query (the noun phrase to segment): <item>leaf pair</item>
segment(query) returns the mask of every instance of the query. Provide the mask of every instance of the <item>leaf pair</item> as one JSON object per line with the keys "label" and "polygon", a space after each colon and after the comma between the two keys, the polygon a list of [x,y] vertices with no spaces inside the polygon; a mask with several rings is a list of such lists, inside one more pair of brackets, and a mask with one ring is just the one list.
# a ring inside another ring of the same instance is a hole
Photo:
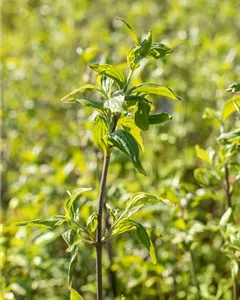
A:
{"label": "leaf pair", "polygon": [[129,51],[127,59],[130,67],[133,70],[137,69],[140,65],[140,61],[144,58],[149,56],[154,58],[157,59],[166,57],[166,55],[171,53],[174,51],[163,43],[152,42],[152,33],[150,30],[146,38],[141,42],[137,36],[137,35],[133,29],[126,21],[119,18],[116,19],[119,20],[123,22],[127,27],[135,43],[135,47],[134,47]]}
{"label": "leaf pair", "polygon": [[132,162],[135,167],[141,174],[146,175],[145,171],[142,166],[140,162],[140,157],[139,159],[140,154],[139,147],[137,142],[133,136],[129,133],[123,130],[119,129],[107,137],[107,138],[110,143],[126,154],[131,158]]}
{"label": "leaf pair", "polygon": [[108,232],[108,236],[113,237],[129,231],[136,230],[136,233],[139,240],[148,250],[152,259],[153,264],[156,264],[156,257],[154,247],[151,240],[148,235],[144,226],[130,219],[130,217],[134,214],[140,209],[147,205],[152,204],[158,204],[162,202],[174,207],[173,203],[166,199],[160,198],[154,195],[142,192],[134,194],[126,203],[126,208],[122,214],[114,223]]}

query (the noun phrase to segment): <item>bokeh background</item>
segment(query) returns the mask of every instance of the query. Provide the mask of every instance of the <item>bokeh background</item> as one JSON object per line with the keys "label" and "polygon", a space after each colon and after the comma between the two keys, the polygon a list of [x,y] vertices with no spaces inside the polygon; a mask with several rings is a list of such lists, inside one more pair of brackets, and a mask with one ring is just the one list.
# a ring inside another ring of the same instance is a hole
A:
{"label": "bokeh background", "polygon": [[[115,19],[116,16],[123,18],[134,27],[139,36],[143,36],[151,27],[155,41],[161,41],[175,49],[174,53],[163,60],[145,62],[133,78],[133,84],[145,80],[169,86],[185,100],[178,102],[153,100],[156,107],[172,114],[173,120],[165,125],[157,126],[144,135],[146,147],[141,159],[147,172],[147,177],[137,174],[126,157],[117,152],[112,158],[108,182],[108,201],[114,207],[122,208],[126,199],[134,192],[143,191],[165,196],[177,204],[174,209],[164,205],[151,207],[138,213],[136,218],[148,226],[154,227],[162,234],[161,238],[154,237],[157,254],[158,266],[153,266],[146,251],[139,244],[134,234],[127,234],[113,240],[114,262],[111,269],[116,272],[118,299],[122,293],[129,299],[231,299],[231,267],[228,259],[221,249],[223,239],[216,227],[225,209],[225,193],[222,183],[211,189],[203,188],[193,176],[195,168],[205,165],[196,156],[194,145],[199,144],[202,148],[215,147],[219,128],[215,122],[201,117],[207,106],[219,111],[230,96],[225,90],[229,84],[238,80],[240,72],[240,4],[238,0],[168,0],[157,1],[63,0],[2,0],[2,7],[2,107],[2,224],[1,279],[2,299],[33,300],[49,299],[53,300],[68,299],[67,274],[69,256],[66,252],[66,245],[61,236],[63,230],[59,229],[49,232],[42,228],[20,228],[4,226],[18,221],[49,217],[62,212],[66,191],[86,186],[94,187],[93,192],[82,198],[81,215],[84,221],[96,208],[99,174],[101,167],[101,154],[94,149],[91,136],[92,112],[76,104],[63,104],[58,100],[72,90],[89,82],[94,82],[95,76],[87,64],[94,62],[119,64],[124,68],[126,64],[126,56],[133,43],[123,24]],[[74,285],[86,299],[95,299],[95,255],[93,248],[82,245],[74,279]],[[111,299],[111,285],[109,281],[109,260],[105,252],[105,283],[106,299]],[[227,128],[233,129],[240,124],[233,115],[228,121]],[[233,192],[233,201],[239,211],[239,187]]]}

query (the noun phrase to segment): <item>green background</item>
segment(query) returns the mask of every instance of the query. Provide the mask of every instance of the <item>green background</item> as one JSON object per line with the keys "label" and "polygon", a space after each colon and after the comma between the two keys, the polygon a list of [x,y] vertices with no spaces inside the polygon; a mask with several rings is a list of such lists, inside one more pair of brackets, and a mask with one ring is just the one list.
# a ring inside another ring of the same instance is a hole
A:
{"label": "green background", "polygon": [[[204,189],[193,176],[194,168],[205,166],[196,156],[194,145],[199,144],[202,148],[215,147],[219,128],[215,122],[202,118],[204,108],[208,106],[218,110],[231,95],[225,92],[227,86],[238,79],[240,72],[240,5],[238,0],[207,1],[201,0],[145,1],[27,0],[3,0],[2,7],[2,100],[2,208],[1,213],[2,223],[8,225],[18,221],[49,217],[61,213],[67,189],[71,191],[79,187],[91,186],[95,189],[81,200],[81,215],[84,220],[95,210],[102,156],[93,146],[91,132],[92,112],[76,104],[63,104],[58,100],[74,89],[95,80],[95,75],[87,65],[93,62],[120,64],[124,68],[126,64],[126,56],[133,43],[123,24],[115,19],[116,16],[123,18],[133,26],[139,36],[144,36],[152,28],[154,40],[163,42],[173,48],[174,52],[163,60],[145,60],[134,77],[132,84],[148,81],[171,87],[184,100],[180,102],[154,99],[155,107],[160,111],[166,111],[172,114],[173,120],[165,125],[153,127],[147,134],[143,134],[146,149],[140,157],[148,176],[138,175],[129,160],[118,151],[113,155],[108,178],[108,203],[117,208],[124,208],[124,202],[133,192],[144,191],[166,197],[176,203],[176,208],[170,208],[166,205],[154,206],[138,213],[136,218],[147,226],[151,226],[161,232],[162,238],[154,237],[159,265],[153,266],[146,251],[141,247],[133,232],[112,240],[115,257],[113,268],[117,272],[118,295],[124,294],[127,299],[195,299],[199,293],[195,283],[196,277],[200,286],[202,299],[231,299],[231,267],[228,259],[221,250],[223,242],[220,232],[214,229],[225,210],[225,196],[223,184],[219,184],[210,189]],[[23,228],[2,226],[1,276],[3,299],[32,300],[49,299],[53,300],[68,299],[67,274],[69,255],[65,252],[66,246],[61,236],[63,229],[48,232],[44,229],[31,227]],[[95,299],[95,251],[83,244],[80,253],[72,285],[87,299]],[[104,252],[104,270],[106,299],[111,299],[111,292],[108,280],[108,257]],[[233,115],[226,124],[227,129],[239,128],[239,123]],[[233,192],[233,201],[239,212],[239,186]],[[196,275],[191,264],[190,244],[193,248]]]}

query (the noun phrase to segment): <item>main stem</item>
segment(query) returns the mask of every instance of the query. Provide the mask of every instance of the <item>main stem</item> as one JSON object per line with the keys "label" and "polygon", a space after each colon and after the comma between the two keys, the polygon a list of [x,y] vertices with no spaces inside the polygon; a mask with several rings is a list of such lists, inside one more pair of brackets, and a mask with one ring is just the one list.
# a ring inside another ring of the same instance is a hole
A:
{"label": "main stem", "polygon": [[229,170],[227,165],[225,165],[225,177],[226,189],[225,189],[227,201],[227,207],[230,208],[232,207],[231,194],[230,188],[229,175]]}
{"label": "main stem", "polygon": [[107,176],[109,163],[110,159],[110,155],[106,155],[108,156],[104,156],[104,159],[102,172],[100,186],[100,190],[98,202],[98,212],[97,210],[98,216],[97,239],[96,240],[96,264],[97,284],[97,299],[99,300],[103,300],[103,294],[102,277],[103,279],[102,272],[102,245],[103,247],[102,238],[102,222],[103,216],[104,196],[105,191]]}
{"label": "main stem", "polygon": [[[225,168],[225,183],[226,187],[225,189],[227,202],[227,206],[228,208],[232,208],[232,195],[230,189],[229,174],[229,170],[227,164],[226,164],[224,168]],[[233,285],[233,289],[232,293],[233,297],[233,300],[237,300],[238,284],[237,276],[234,274],[232,277]]]}

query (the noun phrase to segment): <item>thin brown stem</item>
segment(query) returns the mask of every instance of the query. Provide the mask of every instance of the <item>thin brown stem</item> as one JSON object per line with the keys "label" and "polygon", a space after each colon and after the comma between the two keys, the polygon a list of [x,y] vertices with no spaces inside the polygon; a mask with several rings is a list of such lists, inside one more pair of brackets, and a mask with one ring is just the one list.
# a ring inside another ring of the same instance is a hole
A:
{"label": "thin brown stem", "polygon": [[238,298],[238,282],[237,275],[234,275],[233,278],[233,300],[237,300]]}
{"label": "thin brown stem", "polygon": [[[109,262],[108,273],[109,277],[109,281],[111,285],[111,289],[113,298],[114,300],[116,296],[117,298],[117,280],[116,273],[112,268],[112,267],[114,263],[114,252],[111,241],[109,240],[106,241],[106,246]],[[105,226],[108,231],[110,227],[111,226],[109,218],[109,213],[108,215],[107,210],[105,207]]]}
{"label": "thin brown stem", "polygon": [[97,299],[99,300],[103,300],[103,287],[102,283],[103,279],[102,272],[102,245],[103,247],[102,238],[102,222],[103,216],[104,196],[105,191],[107,176],[109,163],[110,159],[110,155],[106,156],[104,156],[104,159],[102,172],[100,186],[100,190],[98,202],[98,225],[97,229],[96,248],[96,264],[97,284]]}
{"label": "thin brown stem", "polygon": [[227,202],[227,207],[229,207],[227,208],[232,207],[231,193],[230,189],[229,174],[229,170],[227,165],[225,165],[225,181],[226,185],[225,189]]}

